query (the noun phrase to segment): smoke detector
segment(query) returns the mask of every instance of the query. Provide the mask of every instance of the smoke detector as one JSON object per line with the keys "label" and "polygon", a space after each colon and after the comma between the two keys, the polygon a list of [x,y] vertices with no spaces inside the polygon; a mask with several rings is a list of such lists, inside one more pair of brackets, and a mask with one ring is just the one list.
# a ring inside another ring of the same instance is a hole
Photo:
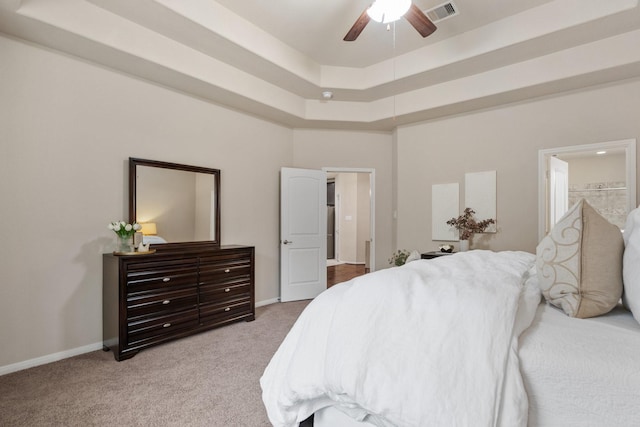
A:
{"label": "smoke detector", "polygon": [[323,91],[322,94],[322,98],[326,100],[329,100],[333,98],[333,92],[331,91]]}

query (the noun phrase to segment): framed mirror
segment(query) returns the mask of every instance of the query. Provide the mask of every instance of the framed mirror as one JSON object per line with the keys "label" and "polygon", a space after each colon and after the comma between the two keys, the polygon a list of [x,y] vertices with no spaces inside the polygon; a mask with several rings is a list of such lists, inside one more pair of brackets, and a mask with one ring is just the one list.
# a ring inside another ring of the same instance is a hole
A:
{"label": "framed mirror", "polygon": [[144,242],[154,245],[193,242],[200,242],[220,245],[220,170],[216,169],[143,159],[129,157],[129,221],[141,223]]}

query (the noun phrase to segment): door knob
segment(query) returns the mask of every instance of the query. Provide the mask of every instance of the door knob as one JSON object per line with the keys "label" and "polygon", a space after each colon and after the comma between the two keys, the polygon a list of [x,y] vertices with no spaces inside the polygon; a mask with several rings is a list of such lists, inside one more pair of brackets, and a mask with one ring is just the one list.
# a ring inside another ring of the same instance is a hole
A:
{"label": "door knob", "polygon": [[294,243],[292,241],[284,240],[282,243],[286,245],[287,244],[289,244]]}

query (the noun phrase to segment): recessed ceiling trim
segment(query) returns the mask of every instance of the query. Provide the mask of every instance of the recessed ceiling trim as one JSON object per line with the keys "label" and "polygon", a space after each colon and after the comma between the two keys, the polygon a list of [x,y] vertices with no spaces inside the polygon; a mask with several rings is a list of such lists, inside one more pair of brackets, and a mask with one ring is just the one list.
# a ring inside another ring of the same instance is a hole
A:
{"label": "recessed ceiling trim", "polygon": [[338,67],[322,66],[321,86],[336,89],[366,90],[401,79],[460,63],[473,58],[498,52],[509,47],[538,40],[553,33],[569,30],[637,6],[637,0],[618,0],[603,2],[599,0],[581,0],[581,11],[576,11],[575,4],[562,0],[556,0],[525,12],[450,38],[362,69],[350,69],[346,67]]}
{"label": "recessed ceiling trim", "polygon": [[[241,70],[168,37],[82,0],[61,0],[57,2],[33,0],[24,4],[17,13],[0,10],[0,21],[3,31],[13,31],[6,21],[13,13],[18,19],[16,35],[149,80],[209,101],[270,118],[278,118],[285,123],[307,124],[311,126],[321,123],[331,126],[341,123],[346,127],[359,127],[396,126],[409,118],[416,120],[437,114],[454,113],[462,108],[513,98],[515,93],[525,93],[532,97],[552,88],[556,90],[581,84],[576,82],[600,82],[626,75],[624,71],[640,67],[640,29],[525,61],[435,84],[391,93],[368,102],[344,102],[337,95],[331,103],[312,100],[262,79],[258,71]],[[408,54],[398,58],[398,63],[382,62],[371,70],[371,80],[377,72],[388,72],[393,64],[405,73],[410,65]],[[618,7],[631,4],[630,0],[613,0]],[[334,90],[331,86],[322,84],[314,95],[316,99],[321,89]],[[341,70],[335,70],[337,80]],[[588,15],[596,16],[592,10]],[[596,0],[582,0],[591,3]]]}
{"label": "recessed ceiling trim", "polygon": [[[373,92],[380,86],[389,84],[397,80],[431,72],[440,68],[459,64],[469,59],[498,52],[503,49],[524,43],[531,44],[551,34],[567,30],[637,6],[637,0],[581,0],[578,10],[572,0],[554,0],[537,7],[482,27],[424,47],[414,51],[362,68],[322,65],[316,63],[230,11],[213,0],[151,0],[151,4],[159,5],[228,41],[256,57],[256,61],[267,61],[282,71],[282,75],[291,77],[273,83],[280,85],[290,85],[293,91],[293,82],[302,81],[314,86],[316,90],[297,84],[308,93],[317,93],[323,88]],[[127,19],[126,11],[139,3],[128,0],[87,0],[119,13]],[[259,77],[262,66],[252,68],[250,72]],[[361,98],[376,99],[373,94],[357,96]],[[36,3],[43,0],[32,0]]]}

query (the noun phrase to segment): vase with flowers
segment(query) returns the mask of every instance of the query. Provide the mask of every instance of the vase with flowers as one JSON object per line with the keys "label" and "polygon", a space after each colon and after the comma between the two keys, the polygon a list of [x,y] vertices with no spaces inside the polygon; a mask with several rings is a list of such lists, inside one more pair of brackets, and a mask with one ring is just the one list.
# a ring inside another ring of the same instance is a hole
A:
{"label": "vase with flowers", "polygon": [[460,247],[460,251],[464,251],[469,249],[469,241],[475,233],[483,233],[491,224],[495,224],[495,220],[490,218],[478,221],[474,218],[475,212],[472,208],[466,207],[463,214],[446,222],[446,223],[459,231]]}
{"label": "vase with flowers", "polygon": [[137,222],[127,223],[123,221],[115,221],[108,224],[108,228],[113,231],[114,231],[117,237],[116,248],[115,252],[120,253],[130,253],[134,251],[133,240],[133,235],[142,228]]}

